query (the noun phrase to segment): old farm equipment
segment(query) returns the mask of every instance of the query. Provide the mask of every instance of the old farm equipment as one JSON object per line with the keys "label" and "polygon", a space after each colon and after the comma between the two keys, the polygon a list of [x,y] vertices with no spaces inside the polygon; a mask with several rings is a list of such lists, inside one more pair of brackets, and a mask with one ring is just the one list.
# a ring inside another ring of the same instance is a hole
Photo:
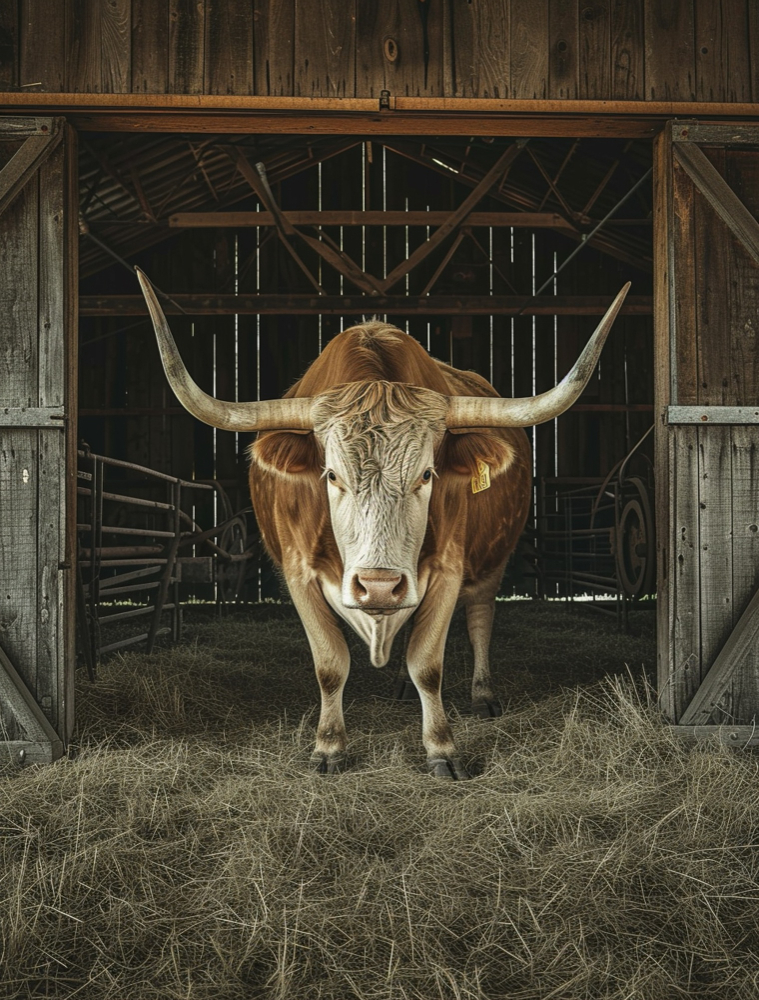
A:
{"label": "old farm equipment", "polygon": [[[144,641],[150,653],[158,636],[169,634],[175,642],[181,635],[180,583],[210,593],[221,606],[238,600],[244,583],[248,562],[257,548],[257,537],[248,537],[246,511],[234,512],[224,488],[215,481],[187,481],[134,464],[83,451],[79,451],[78,506],[77,614],[81,650],[91,676],[100,655]],[[196,509],[213,512],[213,525],[205,530],[195,521]],[[138,630],[130,634],[124,623],[139,622]],[[110,627],[119,624],[116,636]]]}
{"label": "old farm equipment", "polygon": [[655,546],[652,508],[653,472],[650,462],[640,448],[651,433],[652,427],[605,478],[577,477],[541,477],[537,484],[537,572],[541,596],[573,597],[590,594],[597,609],[615,611],[625,624],[628,602],[653,595],[655,588]]}

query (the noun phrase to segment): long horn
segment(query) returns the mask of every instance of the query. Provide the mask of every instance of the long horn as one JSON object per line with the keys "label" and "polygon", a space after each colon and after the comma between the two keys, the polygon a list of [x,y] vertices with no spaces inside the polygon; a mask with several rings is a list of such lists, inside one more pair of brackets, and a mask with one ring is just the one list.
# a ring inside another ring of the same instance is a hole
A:
{"label": "long horn", "polygon": [[235,402],[218,400],[202,391],[191,377],[182,360],[165,316],[150,282],[140,268],[135,268],[154,328],[166,376],[173,391],[184,408],[200,421],[220,429],[235,431],[249,431],[283,429],[300,430],[310,430],[314,427],[311,415],[311,399],[306,397],[247,402]]}
{"label": "long horn", "polygon": [[526,427],[542,423],[557,417],[571,407],[582,393],[598,361],[603,345],[630,287],[629,281],[617,295],[572,369],[557,386],[541,394],[532,397],[512,398],[456,396],[450,397],[446,423],[449,428],[474,427]]}

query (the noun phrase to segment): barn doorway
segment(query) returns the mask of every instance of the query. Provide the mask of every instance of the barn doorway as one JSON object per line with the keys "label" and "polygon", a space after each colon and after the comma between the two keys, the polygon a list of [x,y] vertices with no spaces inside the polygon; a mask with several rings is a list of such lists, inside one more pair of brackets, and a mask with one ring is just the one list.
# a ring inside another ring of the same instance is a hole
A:
{"label": "barn doorway", "polygon": [[[80,435],[87,451],[193,482],[213,480],[228,499],[225,516],[246,511],[246,436],[217,433],[189,418],[170,395],[131,266],[138,263],[166,295],[163,304],[191,374],[207,392],[228,399],[274,398],[282,394],[338,331],[372,314],[386,316],[443,361],[482,373],[504,395],[531,395],[551,387],[570,367],[614,294],[629,279],[633,289],[590,386],[570,414],[533,430],[535,514],[504,581],[503,596],[592,598],[617,614],[621,595],[616,542],[619,512],[626,508],[627,582],[638,598],[654,591],[651,527],[653,379],[651,143],[648,139],[466,137],[462,136],[140,135],[83,132],[80,136]],[[234,598],[254,602],[280,596],[279,582],[253,546]],[[187,555],[179,599],[218,599],[219,578],[198,576],[209,551],[198,545]],[[188,496],[186,513],[201,531],[220,520],[219,490]],[[625,469],[635,495],[614,497],[617,473],[631,452],[636,466]],[[138,490],[141,499],[163,499],[164,484]],[[428,240],[444,228],[448,235],[431,247]]]}

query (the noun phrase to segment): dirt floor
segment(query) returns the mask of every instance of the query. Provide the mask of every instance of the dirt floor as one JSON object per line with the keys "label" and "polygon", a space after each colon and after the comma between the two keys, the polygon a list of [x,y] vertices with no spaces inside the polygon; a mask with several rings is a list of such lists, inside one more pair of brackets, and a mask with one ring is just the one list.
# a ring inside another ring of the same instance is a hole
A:
{"label": "dirt floor", "polygon": [[374,669],[357,640],[345,701],[353,769],[337,776],[318,776],[307,769],[319,699],[305,637],[292,607],[279,604],[248,608],[220,620],[199,608],[188,613],[183,644],[146,657],[136,653],[112,656],[93,685],[80,677],[76,754],[51,766],[4,773],[0,780],[0,996],[135,1000],[252,998],[560,1000],[670,1000],[675,997],[754,998],[759,994],[759,756],[707,744],[691,750],[672,736],[659,714],[650,686],[654,660],[654,615],[646,609],[631,614],[631,635],[584,607],[505,601],[498,604],[493,649],[496,689],[506,710],[502,718],[485,723],[468,715],[471,660],[463,615],[453,621],[446,666],[445,699],[461,754],[476,776],[469,782],[444,782],[424,774],[419,704],[393,700],[398,653],[385,670]]}

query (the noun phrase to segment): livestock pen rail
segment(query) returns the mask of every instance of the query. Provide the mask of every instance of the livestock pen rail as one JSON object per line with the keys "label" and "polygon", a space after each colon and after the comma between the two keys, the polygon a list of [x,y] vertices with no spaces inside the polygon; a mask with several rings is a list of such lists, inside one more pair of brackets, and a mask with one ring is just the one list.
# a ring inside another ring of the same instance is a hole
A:
{"label": "livestock pen rail", "polygon": [[[216,481],[188,481],[134,464],[83,451],[79,451],[78,490],[77,618],[80,624],[81,651],[91,677],[100,655],[144,641],[149,653],[159,635],[170,634],[175,642],[181,634],[180,584],[213,586],[213,593],[218,603],[236,601],[243,584],[247,562],[254,553],[255,537],[249,546],[245,511],[234,513],[225,489]],[[148,617],[148,629],[104,643],[101,637],[103,627]],[[211,499],[215,524],[204,531],[194,520],[197,492]],[[170,624],[162,625],[163,614],[170,613]],[[192,515],[182,508],[189,505]]]}

